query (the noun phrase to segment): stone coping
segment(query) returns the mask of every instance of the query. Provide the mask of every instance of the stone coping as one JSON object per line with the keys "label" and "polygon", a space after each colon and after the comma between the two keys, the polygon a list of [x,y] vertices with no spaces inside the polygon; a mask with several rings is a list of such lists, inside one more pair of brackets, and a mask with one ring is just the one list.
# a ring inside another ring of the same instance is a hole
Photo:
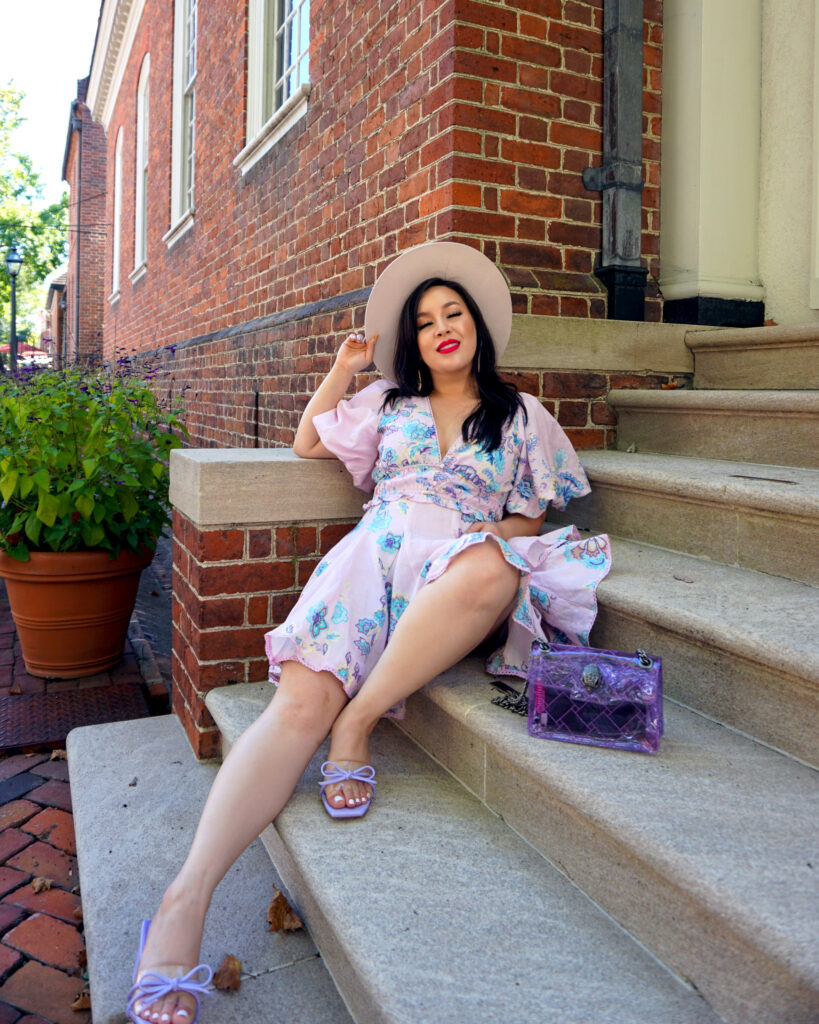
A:
{"label": "stone coping", "polygon": [[608,371],[642,372],[646,371],[673,374],[693,372],[693,355],[686,342],[690,334],[713,329],[687,325],[629,321],[600,320],[515,314],[513,320],[511,340],[502,360],[502,369],[572,370],[585,372]]}
{"label": "stone coping", "polygon": [[788,348],[796,346],[815,346],[819,340],[819,323],[769,326],[754,328],[738,328],[716,329],[706,333],[691,333],[686,335],[685,343],[692,350],[725,351],[768,348]]}
{"label": "stone coping", "polygon": [[369,495],[356,489],[345,467],[337,459],[301,459],[289,448],[264,449],[193,449],[172,451],[170,463],[171,473],[170,499],[173,506],[200,527],[213,529],[230,525],[247,525],[358,518]]}

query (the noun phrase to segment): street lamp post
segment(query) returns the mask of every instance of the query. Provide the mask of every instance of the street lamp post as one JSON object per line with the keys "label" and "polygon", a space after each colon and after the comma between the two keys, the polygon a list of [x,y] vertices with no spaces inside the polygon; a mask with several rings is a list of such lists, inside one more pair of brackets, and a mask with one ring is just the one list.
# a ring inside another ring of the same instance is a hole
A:
{"label": "street lamp post", "polygon": [[10,366],[11,372],[15,372],[17,368],[17,346],[16,323],[16,279],[23,261],[22,255],[18,252],[16,243],[13,243],[5,260],[5,265],[11,281],[11,319],[10,342]]}

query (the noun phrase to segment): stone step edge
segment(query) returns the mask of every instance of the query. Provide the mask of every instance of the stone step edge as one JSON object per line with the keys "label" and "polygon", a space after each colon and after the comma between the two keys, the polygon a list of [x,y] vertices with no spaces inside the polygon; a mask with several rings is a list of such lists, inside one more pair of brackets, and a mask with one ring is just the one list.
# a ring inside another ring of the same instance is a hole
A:
{"label": "stone step edge", "polygon": [[[658,577],[658,573],[647,573],[640,587],[634,589],[632,576],[621,584],[613,573],[600,583],[597,594],[600,605],[638,617],[689,640],[706,638],[710,646],[748,661],[759,663],[770,669],[786,673],[803,682],[819,686],[819,650],[783,651],[759,640],[757,633],[745,627],[745,620],[729,623],[716,620],[710,616],[668,605],[650,595],[652,584]],[[714,563],[709,559],[612,536],[613,562],[616,566],[617,550],[623,548],[640,549],[650,554],[654,552],[675,562],[683,576],[692,571],[733,576],[739,583],[755,575],[763,584],[767,576],[754,570]],[[819,589],[777,576],[777,585],[791,590],[796,594],[819,598]]]}
{"label": "stone step edge", "polygon": [[[346,926],[346,919],[332,903],[326,906],[327,875],[321,871],[321,851],[311,847],[306,851],[297,849],[310,844],[302,837],[306,818],[325,823],[314,791],[318,765],[324,754],[320,753],[309,767],[295,794],[295,799],[288,804],[274,823],[263,834],[262,839],[276,867],[288,888],[299,901],[299,906],[335,982],[358,1024],[396,1024],[420,1021],[420,1017],[395,1017],[391,1007],[382,1006],[384,988],[379,989],[378,978],[370,977],[372,958],[348,949],[351,934]],[[700,998],[692,999],[695,991],[625,932],[609,915],[567,878],[566,874],[536,851],[527,841],[505,826],[496,814],[466,792],[457,779],[436,760],[421,752],[415,743],[384,721],[377,728],[373,738],[377,745],[380,733],[382,750],[375,752],[387,786],[396,787],[397,765],[384,755],[384,747],[396,743],[389,736],[401,737],[399,743],[408,744],[439,778],[449,778],[448,789],[456,791],[462,804],[474,804],[484,821],[495,823],[490,828],[508,834],[510,843],[520,844],[521,856],[537,863],[538,877],[549,877],[573,893],[573,899],[579,899],[595,922],[604,940],[612,929],[628,947],[647,957],[656,985],[674,985],[680,998],[687,1000],[686,1005],[698,1006],[708,1020],[718,1024],[717,1017]],[[242,730],[235,717],[231,717],[229,705],[235,701],[243,705],[242,714],[246,719],[254,702],[260,711],[266,702],[265,692],[270,684],[241,684],[237,686],[213,691],[208,698],[208,705],[222,733],[226,750]],[[399,821],[407,824],[404,815],[389,814],[389,802],[406,808],[407,800],[417,799],[425,807],[429,799],[420,788],[423,773],[416,768],[411,774],[411,789],[404,791],[404,801],[395,793],[379,795],[385,810],[377,803],[368,817],[373,823],[375,812],[385,815],[379,825],[379,848],[390,847],[389,836],[401,842],[403,851],[412,842],[415,829],[409,834],[393,831]],[[434,890],[436,873],[424,875],[424,891]],[[518,962],[526,956],[528,944],[521,942],[515,945]],[[437,821],[454,821],[450,805],[445,816],[438,815]],[[356,860],[356,848],[345,843],[346,855]],[[509,929],[514,930],[517,918],[513,913]],[[655,1016],[647,1016],[644,1024],[654,1024]],[[598,935],[594,948],[604,948]],[[519,858],[514,857],[516,870],[521,870]],[[491,844],[496,858],[499,853],[497,845]],[[610,1018],[594,1016],[603,1024]],[[351,824],[353,829],[363,826],[363,822]],[[578,928],[578,934],[587,934],[587,929]],[[515,1013],[515,1005],[510,1002],[509,1011]],[[686,1014],[673,1020],[689,1019]],[[417,813],[412,816],[417,825]],[[569,917],[576,912],[569,909]],[[578,955],[574,949],[572,960]],[[538,937],[543,930],[538,926]]]}
{"label": "stone step edge", "polygon": [[685,337],[685,345],[696,354],[709,351],[802,347],[819,346],[819,324],[800,324],[750,328],[718,329],[707,332],[688,332]]}
{"label": "stone step edge", "polygon": [[607,396],[608,403],[620,411],[649,410],[656,412],[710,412],[727,415],[738,412],[763,414],[768,416],[819,415],[819,392],[790,390],[784,391],[771,390],[717,389],[692,390],[688,389],[660,390],[612,389]]}
{"label": "stone step edge", "polygon": [[[575,825],[579,816],[586,822],[587,838],[602,837],[610,848],[606,862],[611,858],[633,877],[638,870],[643,884],[655,884],[669,926],[693,917],[695,933],[721,934],[720,943],[744,949],[760,971],[767,965],[788,975],[794,984],[819,993],[815,956],[796,939],[785,935],[778,921],[764,923],[743,898],[731,896],[712,881],[709,885],[687,855],[671,856],[668,851],[636,831],[626,836],[596,804],[584,781],[560,779],[556,768],[546,782],[533,771],[535,757],[519,758],[513,747],[520,744],[519,729],[524,728],[524,742],[581,750],[590,749],[530,738],[520,717],[500,710],[488,726],[486,714],[492,694],[481,665],[462,663],[409,699],[425,707],[419,718],[428,727],[431,717],[441,716],[447,721],[441,728],[451,744],[453,727],[468,734],[473,751],[476,739],[490,750],[508,767],[506,784],[486,778],[484,794],[469,786],[453,764],[442,762],[464,785],[545,856],[568,874],[591,898],[674,971],[704,991],[697,970],[698,952],[680,949],[657,948],[655,935],[640,934],[641,921],[630,906],[622,918],[616,907],[621,893],[588,891],[588,868],[568,872],[566,860],[537,844],[535,836],[519,829],[502,797],[511,784],[526,791],[531,804],[533,785],[540,791],[545,784],[555,802]],[[674,710],[676,718],[719,726],[690,710],[667,700],[666,713]],[[457,675],[462,683],[470,668],[475,692],[462,696],[453,692],[451,682]],[[767,756],[789,762],[810,777],[816,772],[769,748],[764,748]],[[396,722],[429,755],[440,760],[440,755],[414,732]],[[754,740],[731,730],[735,746],[758,747]],[[477,721],[475,711],[483,707],[483,721]],[[644,755],[619,755],[648,761]],[[648,924],[649,931],[658,927],[655,919]],[[517,729],[516,743],[508,742]],[[558,823],[552,814],[551,823],[557,830]],[[589,857],[590,846],[585,845],[584,856]],[[530,781],[521,786],[523,776]]]}
{"label": "stone step edge", "polygon": [[[637,493],[658,493],[711,503],[727,504],[775,512],[793,518],[819,518],[819,471],[800,467],[781,467],[780,479],[772,478],[772,467],[768,465],[704,459],[690,456],[646,452],[634,453],[611,450],[582,452],[581,462],[591,484],[606,484]],[[723,473],[727,479],[720,481],[714,478],[714,469]],[[796,477],[797,488],[783,478],[787,475]],[[733,479],[730,470],[747,470]],[[755,480],[766,484],[764,491],[754,486]]]}

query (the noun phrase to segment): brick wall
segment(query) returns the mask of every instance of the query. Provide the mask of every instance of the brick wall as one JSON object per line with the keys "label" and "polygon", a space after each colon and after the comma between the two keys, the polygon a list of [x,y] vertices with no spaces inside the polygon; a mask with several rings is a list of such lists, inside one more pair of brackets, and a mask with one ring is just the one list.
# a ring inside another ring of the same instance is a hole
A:
{"label": "brick wall", "polygon": [[[602,0],[372,0],[320,0],[312,5],[310,65],[313,88],[308,114],[243,177],[231,162],[245,144],[246,4],[237,0],[216,0],[199,11],[195,225],[169,249],[161,238],[170,226],[170,181],[173,6],[168,0],[147,0],[107,131],[110,173],[118,130],[124,131],[120,301],[105,305],[105,355],[178,346],[168,387],[192,386],[191,427],[196,444],[290,443],[296,418],[343,331],[362,322],[363,303],[379,269],[405,247],[428,239],[453,238],[478,247],[500,266],[510,282],[516,312],[595,318],[606,316],[606,293],[591,271],[600,242],[601,199],[582,185],[582,170],[601,161],[602,81]],[[657,320],[661,18],[660,0],[645,0],[644,191],[643,253],[650,270],[647,317]],[[147,274],[132,284],[137,86],[142,61],[150,53],[150,80]],[[108,246],[106,296],[112,280]],[[107,219],[113,218],[113,195],[108,196]],[[588,416],[584,429],[603,428]]]}
{"label": "brick wall", "polygon": [[[104,128],[93,119],[85,101],[87,78],[78,82],[79,113],[82,123],[82,182],[81,199],[78,205],[79,133],[71,130],[64,168],[64,175],[69,187],[69,256],[65,293],[67,305],[65,316],[65,355],[68,362],[76,360],[93,361],[102,357],[105,302],[105,280],[104,269],[109,240],[106,189],[108,155]],[[78,257],[79,261],[79,338],[76,317]]]}
{"label": "brick wall", "polygon": [[268,528],[201,529],[178,511],[173,512],[173,706],[198,757],[207,758],[219,755],[219,733],[203,701],[208,691],[220,686],[268,679],[268,663],[264,653],[264,633],[285,619],[320,558],[353,527],[355,519],[316,522],[280,523]]}

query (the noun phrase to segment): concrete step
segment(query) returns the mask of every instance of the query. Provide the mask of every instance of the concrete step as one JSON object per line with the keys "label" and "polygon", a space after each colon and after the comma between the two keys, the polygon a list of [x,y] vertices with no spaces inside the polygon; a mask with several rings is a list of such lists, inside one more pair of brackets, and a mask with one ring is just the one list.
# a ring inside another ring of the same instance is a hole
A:
{"label": "concrete step", "polygon": [[809,391],[685,390],[659,391],[614,389],[609,393],[608,401],[618,412],[618,448],[623,451],[633,447],[638,453],[649,452],[778,465],[819,468],[819,446],[816,441],[819,424],[819,392]]}
{"label": "concrete step", "polygon": [[819,641],[815,627],[819,617],[819,589],[630,541],[613,538],[613,570],[598,588],[599,612],[591,642],[600,648],[630,650],[642,647],[663,657],[665,693],[682,703],[812,765],[819,766]]}
{"label": "concrete step", "polygon": [[819,890],[816,823],[819,818],[819,783],[817,772],[666,699],[666,732],[657,757],[531,739],[524,720],[489,703],[493,691],[479,664],[465,662],[439,677],[407,703],[406,732],[677,974],[689,980],[724,1019],[735,1024],[804,1024],[819,1019]]}
{"label": "concrete step", "polygon": [[815,324],[745,328],[688,333],[685,342],[694,355],[694,388],[743,389],[749,388],[772,389],[819,389],[819,327]]}
{"label": "concrete step", "polygon": [[[718,1022],[719,1018],[696,992],[682,984],[603,913],[559,872],[388,722],[382,722],[372,736],[372,754],[379,773],[377,797],[366,818],[334,823],[321,811],[316,783],[322,752],[315,758],[294,796],[263,837],[358,1024],[545,1024],[682,1024],[689,1021]],[[272,695],[267,684],[245,684],[212,691],[207,700],[227,746],[250,724]]]}
{"label": "concrete step", "polygon": [[565,513],[549,512],[550,522],[573,522],[590,529],[711,558],[716,561],[819,585],[819,559],[813,555],[819,535],[819,471],[669,455],[631,453],[620,451],[583,451],[582,462],[592,486],[592,494],[571,502]]}
{"label": "concrete step", "polygon": [[[165,888],[182,863],[217,766],[196,761],[178,719],[166,716],[77,729],[68,734],[68,752],[94,1024],[119,1024],[125,1020],[124,1007],[132,976],[141,920],[155,912]],[[205,1002],[204,1019],[209,1024],[268,1024],[273,1019],[302,1024],[351,1024],[350,1017],[307,932],[271,934],[266,931],[266,911],[274,886],[282,886],[261,843],[256,841],[237,862],[217,889],[205,929],[203,959],[216,969],[228,952],[243,962],[241,989],[234,993],[217,993]]]}

